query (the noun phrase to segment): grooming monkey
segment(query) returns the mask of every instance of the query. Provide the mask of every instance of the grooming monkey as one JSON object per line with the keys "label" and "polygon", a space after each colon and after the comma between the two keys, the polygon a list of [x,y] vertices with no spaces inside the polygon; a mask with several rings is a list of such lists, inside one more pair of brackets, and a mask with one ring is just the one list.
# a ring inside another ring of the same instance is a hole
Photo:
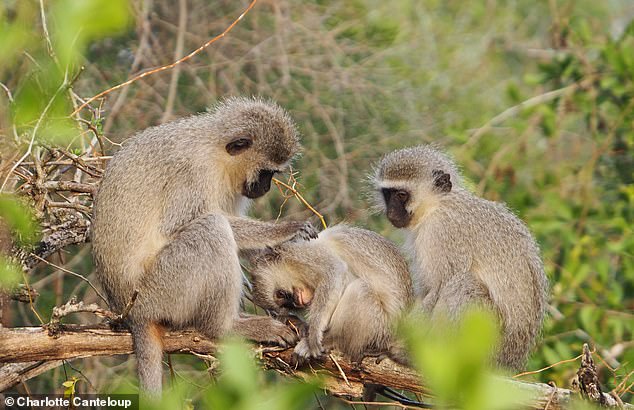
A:
{"label": "grooming monkey", "polygon": [[503,205],[476,196],[462,187],[460,176],[454,163],[444,154],[428,146],[419,146],[395,151],[386,155],[376,169],[374,180],[377,190],[377,202],[383,209],[388,219],[395,227],[407,229],[408,235],[406,247],[413,259],[412,270],[417,296],[422,301],[422,307],[433,319],[443,316],[453,321],[457,319],[466,306],[474,303],[492,307],[500,319],[502,338],[496,360],[499,366],[514,370],[522,368],[541,328],[546,302],[547,282],[538,246],[525,224]]}
{"label": "grooming monkey", "polygon": [[292,240],[261,253],[253,259],[253,298],[257,305],[280,312],[296,309],[306,309],[308,318],[308,335],[300,340],[293,351],[297,360],[303,361],[322,356],[325,347],[339,349],[354,362],[360,362],[367,352],[386,353],[395,360],[401,359],[402,350],[395,347],[393,332],[397,321],[413,300],[412,285],[406,261],[393,243],[374,232],[344,225],[339,225],[323,230],[315,241]]}
{"label": "grooming monkey", "polygon": [[239,316],[239,308],[242,291],[242,275],[238,257],[238,249],[272,246],[296,236],[317,236],[311,225],[303,222],[267,223],[243,217],[249,201],[268,193],[273,174],[285,169],[300,147],[296,129],[288,114],[277,105],[257,99],[231,98],[217,105],[212,111],[146,129],[129,139],[108,164],[95,200],[92,239],[96,273],[107,294],[112,308],[121,313],[136,289],[140,292],[127,318],[134,340],[141,388],[150,393],[160,394],[162,381],[162,334],[165,329],[192,327],[210,337],[218,337],[231,330],[255,341],[285,345],[294,343],[298,336],[283,324],[269,317]]}

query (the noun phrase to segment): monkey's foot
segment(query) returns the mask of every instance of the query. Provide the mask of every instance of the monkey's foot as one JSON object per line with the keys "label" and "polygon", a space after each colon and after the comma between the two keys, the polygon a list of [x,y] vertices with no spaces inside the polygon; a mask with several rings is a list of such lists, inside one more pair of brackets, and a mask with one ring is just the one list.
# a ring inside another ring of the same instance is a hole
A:
{"label": "monkey's foot", "polygon": [[305,338],[308,334],[308,327],[307,323],[297,316],[293,314],[288,313],[286,314],[280,314],[275,316],[277,320],[283,323],[293,329],[300,339]]}
{"label": "monkey's foot", "polygon": [[322,359],[324,354],[323,349],[319,346],[315,346],[311,347],[309,342],[307,338],[302,338],[295,347],[294,351],[291,357],[291,366],[295,368],[302,367],[314,360],[318,361]]}

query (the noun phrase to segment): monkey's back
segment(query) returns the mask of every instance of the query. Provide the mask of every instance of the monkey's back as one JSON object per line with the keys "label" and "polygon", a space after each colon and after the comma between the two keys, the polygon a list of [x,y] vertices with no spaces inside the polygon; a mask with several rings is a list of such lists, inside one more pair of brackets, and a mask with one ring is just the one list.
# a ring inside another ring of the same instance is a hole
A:
{"label": "monkey's back", "polygon": [[538,245],[525,224],[503,204],[477,197],[466,191],[460,190],[446,195],[426,221],[422,223],[419,241],[436,241],[436,249],[443,249],[450,261],[459,269],[463,269],[484,284],[501,318],[504,335],[499,360],[505,367],[516,368],[521,367],[541,328],[546,303],[547,281]]}
{"label": "monkey's back", "polygon": [[342,224],[324,230],[319,237],[325,239],[333,252],[346,263],[351,274],[364,280],[373,291],[378,295],[378,299],[385,302],[386,309],[391,316],[399,315],[411,302],[413,298],[412,282],[407,263],[397,246],[391,241],[372,231]]}
{"label": "monkey's back", "polygon": [[[127,302],[144,267],[179,227],[205,212],[209,204],[208,198],[214,196],[210,181],[193,177],[196,173],[206,175],[204,171],[195,168],[212,168],[204,162],[209,145],[203,137],[205,129],[195,125],[190,118],[181,120],[144,130],[127,140],[108,164],[95,199],[93,214],[92,241],[94,257],[98,276],[115,307],[120,308]],[[166,212],[176,200],[183,202],[177,214]]]}

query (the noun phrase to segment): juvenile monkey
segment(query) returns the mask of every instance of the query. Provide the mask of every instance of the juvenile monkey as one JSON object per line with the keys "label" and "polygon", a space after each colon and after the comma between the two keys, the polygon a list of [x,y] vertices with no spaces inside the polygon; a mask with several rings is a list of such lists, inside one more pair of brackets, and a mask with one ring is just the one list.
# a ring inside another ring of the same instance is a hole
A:
{"label": "juvenile monkey", "polygon": [[547,282],[538,246],[525,224],[502,204],[480,198],[463,188],[456,165],[446,155],[428,146],[419,146],[395,151],[386,155],[378,165],[374,178],[377,194],[377,202],[393,225],[398,228],[405,228],[408,234],[406,246],[413,260],[412,268],[416,291],[424,309],[433,319],[441,315],[456,321],[465,306],[475,303],[491,306],[499,317],[502,333],[501,343],[497,356],[497,365],[514,370],[522,368],[541,328],[546,302]]}
{"label": "juvenile monkey", "polygon": [[165,329],[193,327],[209,337],[218,337],[231,330],[256,341],[286,345],[296,342],[296,334],[282,324],[268,317],[239,317],[239,307],[242,290],[242,276],[238,256],[238,249],[272,246],[296,236],[316,236],[311,225],[302,222],[268,223],[242,217],[250,200],[268,193],[273,174],[285,169],[300,147],[295,126],[286,112],[275,104],[258,99],[231,98],[217,105],[212,111],[146,129],[127,140],[108,165],[95,199],[92,240],[97,275],[105,290],[112,308],[121,312],[136,289],[140,292],[127,320],[133,335],[141,387],[151,393],[160,394],[162,377],[162,334]]}
{"label": "juvenile monkey", "polygon": [[[394,343],[393,332],[398,319],[413,300],[412,285],[406,261],[393,243],[374,232],[344,225],[339,225],[323,230],[315,241],[290,241],[273,248],[255,258],[252,272],[254,301],[262,307],[280,312],[296,309],[306,309],[308,318],[308,335],[300,340],[293,352],[300,361],[321,357],[325,347],[339,349],[354,362],[360,362],[367,352],[393,352]],[[397,349],[399,356],[403,352]]]}

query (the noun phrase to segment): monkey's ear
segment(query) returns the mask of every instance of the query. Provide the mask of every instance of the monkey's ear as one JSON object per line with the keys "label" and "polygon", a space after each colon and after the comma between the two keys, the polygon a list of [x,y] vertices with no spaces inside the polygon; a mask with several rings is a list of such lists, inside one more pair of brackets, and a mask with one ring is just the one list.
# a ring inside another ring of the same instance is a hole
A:
{"label": "monkey's ear", "polygon": [[450,192],[452,188],[452,183],[450,179],[450,175],[441,170],[435,170],[431,172],[434,179],[434,185],[435,189],[439,192]]}
{"label": "monkey's ear", "polygon": [[252,140],[247,137],[241,137],[232,141],[225,146],[226,150],[231,156],[235,156],[245,151],[252,146]]}
{"label": "monkey's ear", "polygon": [[435,179],[439,177],[443,174],[444,174],[444,171],[437,169],[432,171],[432,177]]}

